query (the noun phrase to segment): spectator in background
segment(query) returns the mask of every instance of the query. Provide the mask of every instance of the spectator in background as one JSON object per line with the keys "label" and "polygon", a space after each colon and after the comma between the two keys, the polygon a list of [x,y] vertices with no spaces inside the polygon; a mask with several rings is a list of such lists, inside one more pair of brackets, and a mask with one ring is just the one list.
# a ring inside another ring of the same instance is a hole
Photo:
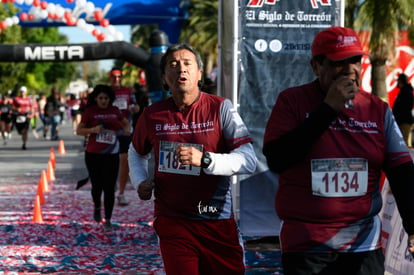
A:
{"label": "spectator in background", "polygon": [[139,107],[139,111],[133,114],[133,125],[132,123],[133,129],[139,117],[142,113],[145,107],[149,106],[151,101],[149,96],[148,94],[147,87],[143,85],[136,83],[134,86],[136,102]]}
{"label": "spectator in background", "polygon": [[[111,87],[115,94],[116,98],[113,105],[118,107],[124,115],[130,122],[132,125],[132,118],[133,114],[139,112],[139,107],[136,103],[135,95],[132,89],[127,87],[122,86],[122,78],[123,80],[122,70],[119,68],[112,68],[109,74],[111,85]],[[119,182],[118,205],[123,206],[129,205],[124,195],[125,188],[129,178],[128,155],[128,151],[129,145],[131,141],[131,136],[124,135],[120,137],[120,161]]]}
{"label": "spectator in background", "polygon": [[10,139],[11,132],[12,128],[13,118],[13,111],[12,100],[6,95],[4,95],[1,100],[0,103],[0,127],[1,133],[3,140],[3,145],[7,145],[7,140]]}
{"label": "spectator in background", "polygon": [[32,96],[31,98],[32,102],[32,116],[30,120],[30,128],[31,126],[33,136],[37,139],[39,138],[39,136],[37,132],[37,124],[40,117],[39,115],[38,102],[36,96]]}
{"label": "spectator in background", "polygon": [[51,125],[51,140],[59,140],[59,125],[61,121],[61,105],[60,96],[56,88],[52,88],[51,93],[51,94],[47,99],[47,101],[45,107],[45,116],[47,123],[47,125]]}
{"label": "spectator in background", "polygon": [[[93,88],[88,88],[86,91],[82,92],[79,94],[80,98],[80,108],[81,118],[86,108],[88,101],[88,99],[90,95],[93,91]],[[84,141],[84,147],[86,147],[87,143],[87,136],[85,136]]]}
{"label": "spectator in background", "polygon": [[402,133],[404,140],[409,148],[413,147],[412,146],[412,141],[413,119],[413,115],[412,115],[414,100],[413,92],[413,88],[409,82],[407,75],[402,73],[398,76],[397,83],[397,87],[399,88],[399,92],[395,100],[392,110],[396,121]]}
{"label": "spectator in background", "polygon": [[80,113],[82,114],[84,111],[86,107],[88,96],[89,92],[90,94],[91,92],[90,93],[88,89],[87,91],[81,92],[79,93],[80,107]]}
{"label": "spectator in background", "polygon": [[15,113],[15,117],[14,122],[19,135],[21,135],[22,141],[22,151],[27,149],[26,145],[28,138],[28,132],[30,124],[30,120],[32,116],[32,99],[28,95],[28,91],[26,87],[22,86],[19,90],[20,95],[13,98],[13,108]]}
{"label": "spectator in background", "polygon": [[37,104],[39,117],[42,123],[42,126],[38,127],[36,130],[37,133],[43,131],[43,138],[46,139],[48,127],[47,126],[47,122],[45,116],[45,107],[47,102],[47,98],[45,94],[40,92],[39,97],[37,100]]}
{"label": "spectator in background", "polygon": [[217,93],[217,86],[216,84],[211,78],[205,77],[203,83],[203,85],[201,89],[202,91],[207,93],[216,95]]}
{"label": "spectator in background", "polygon": [[72,124],[73,133],[76,134],[76,130],[78,125],[79,125],[81,118],[81,104],[80,99],[77,98],[75,94],[71,94],[69,95],[69,99],[67,102],[67,106],[70,112],[70,113]]}
{"label": "spectator in background", "polygon": [[59,108],[60,120],[60,124],[65,124],[67,116],[67,115],[66,96],[65,98],[62,94],[58,93],[58,98],[60,103]]}

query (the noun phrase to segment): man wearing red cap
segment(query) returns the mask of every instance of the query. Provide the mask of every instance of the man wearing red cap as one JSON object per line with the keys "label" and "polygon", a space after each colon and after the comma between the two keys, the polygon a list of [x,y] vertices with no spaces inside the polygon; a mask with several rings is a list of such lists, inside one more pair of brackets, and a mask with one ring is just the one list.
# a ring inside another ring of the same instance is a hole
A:
{"label": "man wearing red cap", "polygon": [[276,211],[283,221],[280,236],[284,274],[348,274],[371,275],[384,274],[384,257],[381,247],[381,221],[378,214],[382,206],[380,183],[381,173],[385,172],[394,195],[406,230],[409,236],[408,250],[414,253],[414,209],[411,202],[411,196],[414,192],[414,165],[391,111],[387,104],[371,94],[360,89],[361,58],[365,53],[362,48],[358,36],[351,28],[331,27],[317,34],[313,41],[311,65],[317,79],[310,83],[282,91],[278,97],[266,127],[263,150],[270,170],[279,174],[279,186],[275,201]]}

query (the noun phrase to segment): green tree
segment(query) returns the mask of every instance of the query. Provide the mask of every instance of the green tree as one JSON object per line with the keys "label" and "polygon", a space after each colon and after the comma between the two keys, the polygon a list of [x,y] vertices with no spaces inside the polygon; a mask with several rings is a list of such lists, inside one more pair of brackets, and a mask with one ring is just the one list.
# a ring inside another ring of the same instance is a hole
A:
{"label": "green tree", "polygon": [[[19,86],[24,85],[28,86],[29,90],[37,92],[42,91],[49,91],[52,86],[63,89],[71,79],[75,72],[75,64],[71,63],[35,62],[2,62],[0,65],[0,73],[1,77],[0,88],[0,93],[15,92]],[[36,43],[68,43],[67,37],[61,35],[56,27],[38,28],[23,28],[18,25],[12,25],[0,30],[0,44],[7,44]],[[18,13],[18,9],[13,3],[3,3],[0,7],[0,21],[10,18]]]}
{"label": "green tree", "polygon": [[[22,72],[24,72],[26,68],[26,63],[4,62],[0,62],[0,74],[1,78],[0,85],[0,93],[3,94],[7,93],[9,91],[15,91],[17,87],[21,81],[22,77]],[[0,30],[0,44],[15,44],[21,42],[21,27],[17,25],[13,25],[3,30]],[[17,8],[13,4],[9,3],[5,5],[0,5],[0,21],[4,20],[11,17],[17,13]]]}
{"label": "green tree", "polygon": [[132,27],[131,36],[131,43],[135,45],[144,49],[148,49],[150,48],[149,41],[150,36],[153,31],[158,30],[158,25],[156,24],[148,24],[146,25],[135,25]]}
{"label": "green tree", "polygon": [[414,5],[414,0],[367,0],[363,1],[359,1],[359,5],[355,5],[353,0],[353,10],[348,10],[348,16],[356,15],[356,22],[347,21],[347,24],[354,23],[347,26],[359,30],[371,30],[369,49],[370,47],[370,62],[372,66],[371,80],[372,84],[372,90],[373,94],[386,101],[388,100],[386,86],[386,61],[391,62],[395,54],[395,47],[397,39],[398,30],[409,27],[413,25],[413,17],[412,8]]}
{"label": "green tree", "polygon": [[189,20],[184,25],[181,33],[180,40],[187,42],[197,49],[202,56],[205,65],[204,72],[209,73],[216,64],[217,66],[218,52],[218,0],[207,1],[201,0],[191,0],[188,10],[189,16]]}
{"label": "green tree", "polygon": [[[151,34],[154,30],[158,30],[158,24],[147,24],[145,25],[136,25],[132,26],[131,37],[131,43],[135,45],[136,47],[140,47],[148,51],[150,50],[149,39]],[[136,82],[137,84],[140,71],[144,69],[121,61],[117,61],[116,66],[123,68],[123,84],[128,86],[132,88]]]}
{"label": "green tree", "polygon": [[97,85],[98,84],[107,83],[108,77],[107,71],[110,69],[101,69],[99,66],[99,61],[82,61],[84,62],[77,63],[77,68],[76,79],[82,79],[86,81],[88,85],[88,87],[93,87]]}
{"label": "green tree", "polygon": [[347,0],[346,3],[346,5],[344,15],[345,26],[352,27],[354,26],[355,18],[356,18],[359,7],[358,1],[359,2],[361,1],[357,0]]}
{"label": "green tree", "polygon": [[[64,91],[64,90],[72,79],[76,71],[76,63],[72,62],[32,62],[27,64],[26,71],[22,80],[28,86],[38,92],[42,91],[47,92],[51,91],[52,86],[57,87],[59,91]],[[44,28],[26,28],[22,29],[22,43],[51,44],[59,44],[68,43],[67,37],[59,33],[58,29],[55,27],[46,27]]]}

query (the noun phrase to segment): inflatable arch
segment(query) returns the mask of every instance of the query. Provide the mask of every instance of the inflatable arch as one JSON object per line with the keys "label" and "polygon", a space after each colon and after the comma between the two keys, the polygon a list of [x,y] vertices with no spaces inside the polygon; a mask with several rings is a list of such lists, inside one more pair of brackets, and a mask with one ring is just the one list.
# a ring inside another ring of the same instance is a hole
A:
{"label": "inflatable arch", "polygon": [[[159,29],[166,33],[172,43],[178,42],[178,40],[183,20],[187,19],[188,15],[186,10],[189,4],[189,0],[98,0],[51,0],[50,2],[41,0],[2,0],[2,3],[10,2],[17,6],[20,10],[19,14],[0,22],[0,28],[3,29],[14,24],[18,24],[24,27],[41,27],[64,26],[72,26],[77,27],[96,37],[98,41],[103,41],[110,42],[116,40],[122,40],[120,33],[116,32],[114,25],[157,24]],[[94,27],[98,25],[102,26],[106,30],[103,33]]]}
{"label": "inflatable arch", "polygon": [[[59,62],[113,59],[121,59],[146,70],[148,90],[153,96],[155,101],[164,97],[160,79],[160,72],[158,66],[160,58],[167,48],[169,41],[176,43],[180,33],[182,21],[188,17],[186,10],[190,0],[118,0],[111,2],[107,0],[54,0],[50,2],[39,0],[2,0],[2,4],[13,3],[20,9],[19,13],[0,22],[0,31],[16,24],[26,27],[39,27],[70,26],[77,27],[97,38],[100,43],[66,44],[6,44],[0,45],[0,62]],[[122,33],[116,31],[115,25],[123,24],[157,24],[160,30],[152,33],[149,39],[150,52],[123,41]],[[103,31],[95,27],[101,26]]]}
{"label": "inflatable arch", "polygon": [[[54,0],[50,2],[38,0],[2,0],[2,4],[13,3],[20,9],[20,13],[15,15],[0,22],[0,31],[5,29],[15,24],[19,24],[23,27],[37,27],[70,26],[77,27],[94,36],[101,43],[69,44],[6,44],[0,45],[0,61],[7,62],[50,62],[94,60],[107,59],[122,59],[141,68],[146,68],[150,60],[154,59],[151,55],[156,55],[165,51],[169,40],[176,44],[181,28],[181,23],[187,16],[186,10],[189,0],[119,0],[111,2],[106,0]],[[150,53],[140,48],[123,41],[122,34],[116,31],[115,25],[122,24],[158,24],[160,31],[151,34],[150,41]],[[103,31],[94,27],[97,25],[101,26]]]}

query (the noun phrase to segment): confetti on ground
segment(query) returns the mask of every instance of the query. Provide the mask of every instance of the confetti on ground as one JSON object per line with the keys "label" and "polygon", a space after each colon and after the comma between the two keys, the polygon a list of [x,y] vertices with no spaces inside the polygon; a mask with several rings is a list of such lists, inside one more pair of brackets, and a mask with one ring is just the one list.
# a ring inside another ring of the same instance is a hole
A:
{"label": "confetti on ground", "polygon": [[[115,229],[111,232],[105,232],[101,224],[97,224],[93,219],[93,207],[90,191],[90,183],[79,190],[75,190],[77,180],[73,174],[56,172],[56,181],[49,183],[49,192],[44,192],[44,202],[41,206],[42,223],[33,222],[35,201],[38,185],[36,176],[29,174],[16,178],[1,180],[0,191],[0,274],[63,274],[67,275],[76,274],[97,274],[101,275],[124,274],[149,274],[158,275],[165,274],[155,232],[152,227],[153,215],[153,201],[140,201],[131,185],[127,188],[126,196],[130,204],[122,207],[115,205],[112,221]],[[246,251],[247,274],[281,274],[280,261],[280,253],[276,251],[265,252],[255,251]],[[8,180],[11,184],[3,184]]]}

